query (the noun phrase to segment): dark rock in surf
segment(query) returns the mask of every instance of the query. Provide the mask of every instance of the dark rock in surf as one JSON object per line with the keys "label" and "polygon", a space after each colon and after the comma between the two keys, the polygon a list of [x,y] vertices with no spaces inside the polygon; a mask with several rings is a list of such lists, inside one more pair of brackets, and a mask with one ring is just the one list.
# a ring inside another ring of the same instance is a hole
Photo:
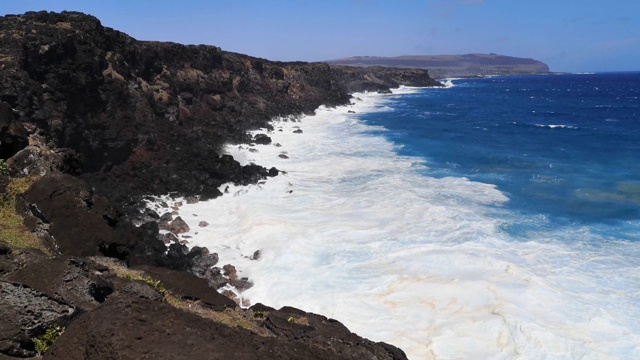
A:
{"label": "dark rock in surf", "polygon": [[178,237],[174,234],[170,232],[159,236],[159,239],[165,244],[177,243],[179,241]]}
{"label": "dark rock in surf", "polygon": [[185,233],[190,231],[190,227],[188,225],[182,218],[178,216],[171,222],[168,230],[175,234],[180,234]]}
{"label": "dark rock in surf", "polygon": [[199,202],[199,198],[196,196],[188,196],[186,199],[186,203],[189,204],[195,204]]}
{"label": "dark rock in surf", "polygon": [[272,141],[270,137],[265,134],[256,134],[253,139],[252,141],[257,144],[266,145],[270,144]]}
{"label": "dark rock in surf", "polygon": [[160,221],[164,221],[169,222],[173,220],[173,215],[171,213],[167,212],[166,211],[159,219]]}

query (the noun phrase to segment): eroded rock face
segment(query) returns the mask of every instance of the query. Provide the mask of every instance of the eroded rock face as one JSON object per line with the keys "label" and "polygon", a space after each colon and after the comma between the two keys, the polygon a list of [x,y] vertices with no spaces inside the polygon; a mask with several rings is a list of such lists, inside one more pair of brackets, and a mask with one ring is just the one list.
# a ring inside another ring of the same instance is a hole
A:
{"label": "eroded rock face", "polygon": [[22,284],[51,296],[55,296],[83,311],[91,310],[104,301],[113,291],[113,285],[96,272],[96,268],[84,260],[71,257],[54,257],[31,263],[8,275],[6,280]]}
{"label": "eroded rock face", "polygon": [[[172,43],[138,41],[118,31],[103,27],[95,17],[73,12],[53,13],[39,12],[16,16],[0,17],[0,70],[0,158],[10,158],[29,145],[29,137],[41,133],[47,149],[41,147],[29,149],[30,162],[22,155],[15,165],[36,173],[33,164],[41,163],[67,173],[80,174],[95,188],[122,206],[131,195],[177,193],[184,195],[202,195],[206,198],[219,196],[218,186],[227,181],[243,184],[253,183],[267,176],[267,170],[259,166],[241,166],[232,157],[218,154],[224,142],[251,141],[245,131],[260,127],[268,127],[267,122],[274,117],[313,112],[320,105],[335,105],[348,103],[350,91],[387,89],[401,84],[421,86],[434,84],[426,70],[333,69],[322,63],[274,62],[225,51],[213,46],[188,46]],[[266,144],[271,140],[263,133],[252,140]]]}
{"label": "eroded rock face", "polygon": [[118,215],[110,208],[107,199],[94,193],[84,181],[69,175],[57,174],[44,177],[35,183],[21,196],[18,212],[26,217],[25,224],[33,231],[39,233],[48,240],[52,248],[63,254],[79,256],[89,256],[98,254],[101,244],[119,244],[125,246],[126,242],[114,227],[118,220]]}
{"label": "eroded rock face", "polygon": [[214,289],[210,287],[206,280],[186,272],[174,271],[156,267],[142,266],[134,268],[143,271],[148,274],[153,278],[158,280],[162,283],[164,287],[183,297],[195,300],[199,300],[216,310],[223,310],[229,307],[236,307],[235,303],[226,297],[220,294]]}
{"label": "eroded rock face", "polygon": [[275,63],[238,54],[224,52],[214,46],[186,46],[172,43],[140,42],[122,33],[102,26],[96,18],[78,13],[41,13],[0,17],[1,53],[0,133],[2,158],[9,158],[27,146],[29,135],[40,132],[56,148],[67,149],[68,157],[54,162],[61,169],[73,168],[75,172],[82,173],[98,189],[123,198],[133,194],[177,192],[218,196],[217,187],[228,180],[246,184],[266,177],[266,169],[256,166],[249,168],[241,166],[230,157],[218,155],[224,142],[248,140],[245,130],[263,125],[274,116],[311,111],[322,103],[335,104],[345,102],[348,97],[333,84],[328,66],[323,64]]}
{"label": "eroded rock face", "polygon": [[0,329],[0,353],[17,357],[28,357],[36,355],[32,338],[42,334],[49,328],[56,324],[62,323],[76,311],[74,307],[52,298],[40,292],[22,284],[8,282],[0,280]]}
{"label": "eroded rock face", "polygon": [[274,338],[261,337],[239,328],[235,328],[210,321],[189,313],[185,313],[166,304],[143,299],[113,298],[101,308],[82,315],[70,325],[45,356],[45,359],[77,360],[89,359],[96,360],[119,359],[182,359],[186,360],[209,359],[335,359],[344,358],[324,350],[311,347],[303,343],[283,343]]}
{"label": "eroded rock face", "polygon": [[396,347],[385,343],[377,343],[363,338],[351,332],[342,324],[336,320],[327,318],[323,316],[310,313],[291,307],[284,307],[278,310],[259,304],[251,308],[266,314],[263,326],[277,337],[291,341],[298,340],[321,349],[326,349],[340,354],[349,359],[391,359],[396,360],[407,359],[405,353]]}
{"label": "eroded rock face", "polygon": [[[139,213],[143,195],[170,193],[186,197],[189,203],[222,195],[218,189],[222,183],[250,184],[280,173],[254,164],[242,166],[229,155],[219,155],[224,142],[270,142],[267,135],[249,138],[247,130],[268,126],[268,120],[281,115],[310,114],[320,105],[347,104],[350,91],[381,90],[401,84],[420,86],[433,84],[426,71],[332,69],[324,63],[274,62],[224,51],[214,46],[188,46],[171,43],[143,42],[101,25],[97,18],[74,12],[54,13],[41,12],[0,18],[0,159],[7,160],[12,176],[37,175],[43,177],[17,199],[16,211],[25,217],[25,225],[48,243],[55,257],[0,248],[0,356],[34,356],[32,338],[56,322],[70,322],[68,329],[45,357],[62,359],[217,358],[251,359],[266,358],[301,359],[403,359],[392,347],[364,342],[364,351],[356,335],[312,317],[296,324],[282,321],[292,310],[265,317],[263,331],[269,331],[273,339],[213,322],[161,303],[162,297],[148,282],[121,278],[100,263],[117,262],[120,267],[135,267],[156,278],[183,300],[218,311],[238,310],[235,303],[214,291],[229,282],[243,289],[251,285],[228,265],[224,271],[216,267],[217,255],[200,248],[189,249],[172,236],[159,237],[160,227],[182,232],[176,212],[161,215],[153,212]],[[0,192],[10,180],[0,174]],[[290,333],[317,340],[305,342]],[[333,333],[341,335],[322,340]]]}

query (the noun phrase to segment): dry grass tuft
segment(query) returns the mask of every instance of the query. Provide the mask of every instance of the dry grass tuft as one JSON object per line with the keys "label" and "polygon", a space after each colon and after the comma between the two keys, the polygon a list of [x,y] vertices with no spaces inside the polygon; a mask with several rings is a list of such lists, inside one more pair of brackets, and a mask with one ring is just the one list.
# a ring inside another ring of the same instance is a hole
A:
{"label": "dry grass tuft", "polygon": [[26,191],[39,177],[33,177],[15,178],[8,184],[4,193],[0,194],[0,242],[4,243],[12,248],[23,249],[28,248],[37,249],[47,254],[51,253],[44,243],[34,234],[24,226],[22,216],[16,213],[15,206],[15,199],[17,195]]}

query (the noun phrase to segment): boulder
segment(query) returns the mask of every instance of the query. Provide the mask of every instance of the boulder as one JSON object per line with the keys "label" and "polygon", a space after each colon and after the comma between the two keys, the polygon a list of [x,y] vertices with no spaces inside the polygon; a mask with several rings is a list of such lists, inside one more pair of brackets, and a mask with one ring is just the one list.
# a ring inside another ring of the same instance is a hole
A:
{"label": "boulder", "polygon": [[210,273],[211,269],[217,264],[218,260],[218,255],[214,253],[215,254],[210,254],[197,257],[192,261],[191,272],[197,276],[203,278],[207,278]]}
{"label": "boulder", "polygon": [[22,284],[45,294],[58,298],[80,310],[85,311],[93,309],[103,302],[113,291],[113,284],[102,276],[91,263],[77,258],[64,256],[60,257],[46,258],[39,261],[29,263],[25,266],[7,276],[6,280]]}
{"label": "boulder", "polygon": [[268,135],[264,134],[256,134],[253,139],[253,143],[257,144],[266,145],[270,144],[272,141],[270,137]]}
{"label": "boulder", "polygon": [[159,239],[164,242],[163,243],[169,245],[167,244],[175,243],[179,242],[179,241],[178,237],[174,234],[169,232],[169,233],[164,234],[159,236]]}
{"label": "boulder", "polygon": [[190,231],[190,227],[188,225],[182,218],[178,216],[171,222],[169,227],[168,230],[175,234],[180,234],[185,233]]}
{"label": "boulder", "polygon": [[168,223],[169,222],[173,220],[173,215],[169,212],[165,212],[159,219],[160,221],[164,221]]}
{"label": "boulder", "polygon": [[19,213],[24,214],[27,227],[34,232],[42,234],[42,238],[63,254],[78,256],[87,256],[99,254],[99,247],[104,244],[126,244],[114,226],[118,219],[117,214],[108,206],[108,202],[102,197],[93,193],[88,184],[78,178],[69,175],[59,174],[54,174],[43,177],[32,185],[18,200]]}
{"label": "boulder", "polygon": [[199,202],[199,198],[196,196],[190,196],[186,197],[186,203],[189,204],[194,204]]}
{"label": "boulder", "polygon": [[223,266],[222,273],[225,276],[229,279],[229,284],[236,288],[239,291],[243,291],[248,289],[254,285],[247,277],[238,278],[236,267],[230,264],[228,264]]}

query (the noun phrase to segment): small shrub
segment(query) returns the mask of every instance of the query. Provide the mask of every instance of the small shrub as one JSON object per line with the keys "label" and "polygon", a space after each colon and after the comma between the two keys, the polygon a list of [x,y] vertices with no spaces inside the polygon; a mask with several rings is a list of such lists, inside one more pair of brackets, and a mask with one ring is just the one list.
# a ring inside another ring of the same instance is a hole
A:
{"label": "small shrub", "polygon": [[0,175],[4,176],[8,176],[9,174],[9,167],[5,160],[1,159],[0,160]]}
{"label": "small shrub", "polygon": [[166,288],[164,288],[159,280],[155,280],[149,276],[145,277],[139,274],[135,273],[127,273],[122,276],[127,279],[143,281],[152,287],[159,293],[164,296],[167,291]]}
{"label": "small shrub", "polygon": [[41,355],[45,353],[48,349],[57,339],[60,335],[64,332],[65,328],[57,325],[55,325],[46,330],[45,334],[44,334],[33,339],[35,345],[35,349],[37,353]]}
{"label": "small shrub", "polygon": [[289,317],[287,321],[289,322],[287,323],[294,324],[296,320],[294,317]]}

